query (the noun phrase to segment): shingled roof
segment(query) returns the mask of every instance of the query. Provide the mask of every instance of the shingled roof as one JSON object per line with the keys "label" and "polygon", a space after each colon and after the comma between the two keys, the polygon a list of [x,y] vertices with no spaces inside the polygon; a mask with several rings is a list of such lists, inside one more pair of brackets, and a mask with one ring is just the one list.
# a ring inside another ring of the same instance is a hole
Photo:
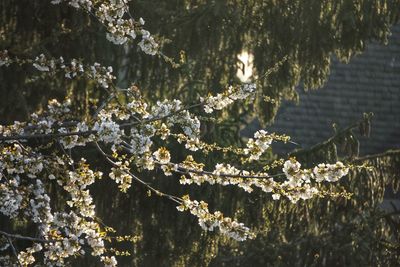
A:
{"label": "shingled roof", "polygon": [[[323,88],[306,92],[299,87],[299,104],[288,102],[283,103],[272,126],[266,128],[270,132],[286,133],[291,136],[293,140],[300,144],[302,148],[307,148],[328,138],[334,134],[332,124],[336,123],[341,127],[345,127],[361,119],[364,112],[373,112],[372,127],[370,138],[361,138],[360,155],[382,152],[394,148],[400,148],[400,24],[392,27],[392,35],[387,46],[373,42],[368,45],[366,51],[360,55],[355,56],[348,64],[342,63],[334,59],[331,65],[331,73],[327,82]],[[296,147],[292,145],[283,146],[279,145],[274,147],[277,153],[288,152]]]}

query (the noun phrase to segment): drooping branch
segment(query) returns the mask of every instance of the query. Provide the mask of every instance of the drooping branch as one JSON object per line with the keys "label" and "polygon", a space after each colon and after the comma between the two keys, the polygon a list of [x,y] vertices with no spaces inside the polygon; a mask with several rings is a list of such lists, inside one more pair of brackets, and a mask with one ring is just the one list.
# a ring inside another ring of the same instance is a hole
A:
{"label": "drooping branch", "polygon": [[360,135],[368,137],[370,133],[371,121],[374,113],[364,113],[363,118],[358,121],[353,123],[346,127],[342,129],[336,129],[336,125],[334,123],[334,127],[335,133],[331,137],[326,140],[315,145],[310,148],[302,149],[298,149],[290,153],[290,156],[300,157],[303,155],[310,155],[323,149],[331,145],[340,144],[346,148],[350,148],[345,152],[351,152],[348,158],[354,159],[358,156],[359,148],[359,142],[355,139],[352,132],[358,128]]}
{"label": "drooping branch", "polygon": [[400,155],[400,149],[396,149],[394,150],[389,150],[382,153],[377,154],[373,154],[360,157],[357,157],[357,158],[352,161],[354,162],[363,162],[367,160],[372,160],[385,157],[397,156]]}

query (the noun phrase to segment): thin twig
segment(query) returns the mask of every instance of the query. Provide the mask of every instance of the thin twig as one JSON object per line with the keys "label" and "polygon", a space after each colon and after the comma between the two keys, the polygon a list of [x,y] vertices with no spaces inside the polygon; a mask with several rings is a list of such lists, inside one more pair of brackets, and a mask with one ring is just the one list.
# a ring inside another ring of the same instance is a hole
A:
{"label": "thin twig", "polygon": [[87,131],[77,132],[63,133],[59,133],[39,134],[32,134],[24,135],[4,136],[0,136],[0,141],[5,141],[24,140],[40,138],[55,138],[71,136],[77,135],[78,136],[83,136],[93,134],[97,132],[98,131],[91,130]]}
{"label": "thin twig", "polygon": [[22,267],[22,265],[18,257],[18,253],[9,236],[5,236],[5,237],[10,245],[13,253],[16,258],[17,262],[20,267]]}
{"label": "thin twig", "polygon": [[235,174],[221,173],[217,174],[209,171],[205,171],[197,170],[181,167],[179,166],[177,171],[181,173],[193,173],[202,175],[206,175],[218,177],[240,178],[247,179],[268,179],[274,177],[284,176],[286,174],[282,173],[281,173],[273,175],[247,175]]}
{"label": "thin twig", "polygon": [[93,118],[97,118],[98,115],[105,107],[115,96],[112,92],[109,96],[100,106],[95,112],[93,116]]}
{"label": "thin twig", "polygon": [[12,238],[17,239],[30,241],[34,242],[47,243],[55,242],[57,240],[49,240],[38,238],[31,237],[27,236],[23,236],[18,234],[11,234],[0,230],[0,235],[2,235],[6,237],[7,238]]}
{"label": "thin twig", "polygon": [[[130,175],[133,179],[142,184],[157,195],[168,198],[169,199],[177,203],[177,204],[181,204],[182,203],[182,199],[176,196],[171,195],[160,191],[159,190],[154,188],[147,183],[145,182],[129,171],[125,170],[120,170],[126,174]],[[104,151],[97,142],[94,142],[98,150],[106,159],[109,163],[115,167],[121,167],[117,164],[109,157],[112,157],[104,152]]]}

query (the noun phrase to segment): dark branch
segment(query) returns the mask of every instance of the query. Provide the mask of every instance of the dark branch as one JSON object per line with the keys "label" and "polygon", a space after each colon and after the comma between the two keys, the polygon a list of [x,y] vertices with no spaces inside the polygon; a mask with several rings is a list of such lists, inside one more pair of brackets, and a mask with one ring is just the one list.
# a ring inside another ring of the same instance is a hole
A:
{"label": "dark branch", "polygon": [[31,237],[27,236],[23,236],[18,234],[11,234],[0,230],[0,235],[2,235],[8,239],[9,238],[24,240],[26,240],[34,242],[47,243],[54,242],[57,240],[49,240],[38,238]]}

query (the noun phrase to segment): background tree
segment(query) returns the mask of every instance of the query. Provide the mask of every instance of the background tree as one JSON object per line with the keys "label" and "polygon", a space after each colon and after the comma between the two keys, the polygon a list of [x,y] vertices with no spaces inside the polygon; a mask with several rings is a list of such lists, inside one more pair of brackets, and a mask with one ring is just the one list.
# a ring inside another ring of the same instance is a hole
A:
{"label": "background tree", "polygon": [[[244,141],[237,137],[238,130],[248,116],[256,116],[264,122],[270,122],[279,107],[280,99],[296,99],[295,87],[302,81],[306,88],[316,88],[322,85],[329,73],[329,64],[333,53],[345,62],[353,55],[362,52],[368,40],[375,39],[386,42],[390,25],[399,19],[399,1],[316,1],[305,4],[300,1],[176,1],[172,4],[161,1],[135,1],[130,7],[147,20],[146,25],[152,33],[158,34],[163,53],[181,60],[181,67],[173,68],[163,57],[153,58],[137,52],[137,45],[115,46],[104,39],[105,29],[87,14],[62,5],[54,6],[42,1],[2,1],[0,8],[2,14],[0,50],[7,49],[12,56],[34,57],[41,53],[54,57],[81,58],[88,62],[98,61],[105,65],[112,65],[119,78],[117,84],[122,87],[128,86],[127,81],[134,81],[141,89],[145,97],[153,101],[180,96],[188,103],[193,103],[196,98],[209,92],[216,93],[223,91],[223,85],[237,82],[238,56],[243,50],[254,56],[253,77],[260,77],[277,62],[285,59],[283,66],[261,81],[262,94],[275,100],[273,104],[260,98],[256,105],[235,104],[218,122],[210,121],[202,131],[205,140],[217,140],[220,145],[236,144],[243,145]],[[201,196],[217,209],[236,216],[251,225],[257,225],[265,234],[254,241],[239,245],[222,237],[202,233],[200,229],[182,227],[193,223],[192,218],[171,212],[174,207],[160,199],[148,196],[141,188],[131,188],[127,197],[103,180],[93,188],[97,196],[95,200],[101,217],[109,219],[105,222],[138,237],[129,248],[134,251],[133,256],[121,259],[126,263],[149,266],[163,264],[170,266],[220,264],[251,264],[312,265],[353,264],[363,262],[367,264],[395,264],[398,260],[398,233],[390,227],[392,217],[376,211],[376,205],[383,196],[384,185],[399,180],[392,172],[398,164],[398,154],[393,153],[368,160],[383,170],[375,173],[355,173],[343,185],[350,191],[358,190],[364,192],[351,201],[343,203],[317,199],[310,204],[272,203],[270,197],[253,196],[249,197],[233,189],[219,188],[211,190],[208,186],[190,188],[194,196]],[[96,85],[79,80],[68,82],[60,77],[50,79],[45,74],[37,76],[31,67],[20,68],[12,66],[0,69],[2,102],[2,124],[25,119],[30,112],[43,108],[49,98],[71,96],[76,118],[81,118],[93,113],[89,108],[92,104],[101,103],[107,96],[103,91],[95,90]],[[164,190],[178,194],[183,193],[171,180],[149,176],[148,179]],[[318,148],[318,161],[333,161],[337,156],[330,142]],[[298,156],[306,164],[315,163],[314,150]],[[226,157],[220,152],[203,159],[210,163]],[[101,197],[105,190],[116,197],[112,199]],[[352,249],[338,250],[342,244],[351,244]],[[272,155],[263,159],[265,163],[274,160]],[[359,209],[367,205],[369,209],[366,213]],[[368,177],[371,183],[364,184],[363,178]],[[98,166],[103,166],[104,162],[97,162]]]}

